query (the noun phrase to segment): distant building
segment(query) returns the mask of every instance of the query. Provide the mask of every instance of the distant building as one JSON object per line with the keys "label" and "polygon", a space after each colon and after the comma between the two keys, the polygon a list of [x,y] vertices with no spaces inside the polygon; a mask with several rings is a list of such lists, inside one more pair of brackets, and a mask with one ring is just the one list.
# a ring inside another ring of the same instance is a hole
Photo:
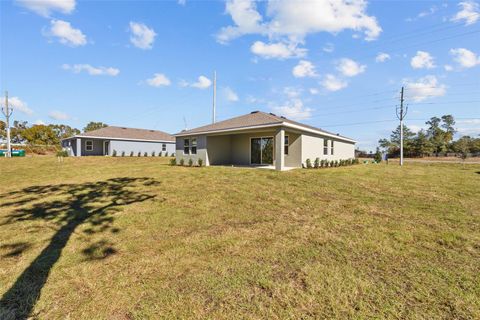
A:
{"label": "distant building", "polygon": [[175,138],[171,135],[162,131],[154,130],[129,128],[123,127],[110,126],[103,128],[83,133],[62,140],[61,144],[64,150],[68,151],[70,156],[93,156],[112,155],[114,150],[119,157],[123,153],[128,157],[132,152],[136,157],[140,151],[142,157],[146,152],[150,157],[153,151],[156,156],[161,152],[164,156],[167,152],[171,156],[175,151]]}

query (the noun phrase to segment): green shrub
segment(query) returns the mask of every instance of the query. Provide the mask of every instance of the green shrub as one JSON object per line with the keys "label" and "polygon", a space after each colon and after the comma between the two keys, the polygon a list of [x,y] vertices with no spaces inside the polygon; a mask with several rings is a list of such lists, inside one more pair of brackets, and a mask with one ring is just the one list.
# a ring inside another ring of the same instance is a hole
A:
{"label": "green shrub", "polygon": [[308,169],[312,168],[312,164],[310,159],[306,159],[306,166]]}
{"label": "green shrub", "polygon": [[184,166],[184,160],[183,157],[180,161],[180,166]]}
{"label": "green shrub", "polygon": [[[165,157],[168,157],[168,151],[165,153]],[[172,156],[173,156],[173,155],[172,154]]]}
{"label": "green shrub", "polygon": [[191,167],[193,166],[193,160],[190,158],[188,162],[188,166]]}
{"label": "green shrub", "polygon": [[[175,157],[175,153],[173,153],[169,156],[174,157]],[[168,152],[167,151],[166,156],[168,156]]]}
{"label": "green shrub", "polygon": [[134,156],[134,152],[132,150],[130,153],[130,157],[133,157]]}
{"label": "green shrub", "polygon": [[170,165],[173,166],[177,165],[176,164],[176,159],[174,158],[173,157],[170,161]]}
{"label": "green shrub", "polygon": [[152,151],[151,156],[154,157],[155,155],[155,151]]}
{"label": "green shrub", "polygon": [[139,157],[141,157],[141,152],[139,151],[137,155]]}
{"label": "green shrub", "polygon": [[158,154],[159,157],[162,157],[162,153],[161,150]]}
{"label": "green shrub", "polygon": [[68,157],[69,155],[67,151],[65,150],[59,150],[61,151],[57,151],[56,154],[57,157]]}
{"label": "green shrub", "polygon": [[114,157],[118,156],[117,155],[117,151],[115,150],[113,150],[112,155]]}
{"label": "green shrub", "polygon": [[338,160],[335,160],[334,165],[336,167],[340,166],[339,165],[339,164]]}
{"label": "green shrub", "polygon": [[359,164],[360,162],[361,161],[357,158],[355,158],[353,162],[353,164]]}
{"label": "green shrub", "polygon": [[376,151],[374,155],[374,159],[376,163],[380,163],[382,160],[382,155],[378,147],[377,147]]}
{"label": "green shrub", "polygon": [[203,161],[200,157],[198,160],[198,166],[201,167],[203,166]]}
{"label": "green shrub", "polygon": [[317,157],[314,162],[314,168],[318,169],[320,165],[320,159]]}
{"label": "green shrub", "polygon": [[148,155],[148,153],[146,152],[144,152],[144,157],[147,157]]}
{"label": "green shrub", "polygon": [[122,151],[121,156],[124,157],[125,157],[125,151]]}

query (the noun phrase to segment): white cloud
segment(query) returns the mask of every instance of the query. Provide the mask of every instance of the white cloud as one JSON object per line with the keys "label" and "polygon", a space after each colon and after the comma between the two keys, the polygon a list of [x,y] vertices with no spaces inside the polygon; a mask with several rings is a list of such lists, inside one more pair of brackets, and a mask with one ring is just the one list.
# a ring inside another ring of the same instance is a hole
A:
{"label": "white cloud", "polygon": [[251,47],[251,52],[266,59],[276,58],[281,60],[284,59],[296,57],[302,57],[307,53],[307,49],[303,48],[299,48],[295,45],[290,43],[288,44],[280,42],[276,43],[270,43],[268,44],[261,41],[256,41]]}
{"label": "white cloud", "polygon": [[439,83],[436,77],[432,75],[428,75],[415,81],[408,80],[408,79],[404,81],[405,87],[405,100],[412,100],[415,102],[419,102],[429,98],[444,96],[446,92],[446,86]]}
{"label": "white cloud", "polygon": [[[225,44],[234,39],[247,34],[257,34],[268,37],[269,41],[276,41],[277,46],[281,43],[286,43],[290,46],[295,48],[300,44],[304,44],[306,36],[313,33],[326,32],[336,34],[347,29],[357,32],[364,32],[366,41],[377,39],[382,30],[374,16],[366,15],[367,1],[361,0],[312,0],[308,1],[276,0],[268,0],[265,17],[257,11],[256,4],[253,0],[228,0],[226,4],[225,12],[230,15],[233,21],[233,25],[222,28],[216,36],[218,42]],[[275,54],[271,58],[285,58],[285,54]],[[257,47],[261,46],[266,44],[260,42]],[[293,56],[289,53],[288,57]]]}
{"label": "white cloud", "polygon": [[466,68],[471,68],[476,66],[480,64],[480,57],[479,57],[473,52],[467,49],[463,48],[455,48],[457,49],[452,49],[450,50],[450,54],[454,57],[454,61],[456,61],[461,67]]}
{"label": "white cloud", "polygon": [[331,43],[327,43],[322,49],[324,52],[331,53],[333,52],[335,48],[333,44]]}
{"label": "white cloud", "polygon": [[292,73],[296,78],[311,77],[316,77],[317,75],[315,68],[315,67],[310,61],[304,60],[300,60],[298,64],[292,69]]}
{"label": "white cloud", "polygon": [[176,2],[180,5],[185,6],[186,4],[186,0],[179,0]]}
{"label": "white cloud", "polygon": [[52,111],[47,115],[51,118],[55,120],[66,120],[70,119],[70,116],[67,114],[63,112],[59,111]]}
{"label": "white cloud", "polygon": [[[20,98],[16,97],[9,97],[8,100],[9,105],[13,108],[14,112],[17,111],[21,112],[27,115],[31,115],[33,114],[33,110],[28,107],[27,103],[23,102]],[[4,107],[5,105],[5,97],[3,96],[4,97],[0,97],[0,106]]]}
{"label": "white cloud", "polygon": [[317,95],[319,92],[320,91],[316,88],[310,88],[309,91],[311,95]]}
{"label": "white cloud", "polygon": [[146,80],[147,84],[154,87],[169,86],[171,83],[170,79],[166,76],[163,74],[159,73],[155,73],[153,77],[153,78],[148,79]]}
{"label": "white cloud", "polygon": [[283,92],[287,97],[291,99],[292,98],[296,98],[300,96],[303,90],[299,88],[291,87],[285,87],[283,90]]}
{"label": "white cloud", "polygon": [[201,89],[205,89],[211,86],[212,82],[210,79],[202,75],[198,77],[197,82],[191,84],[191,86],[197,88]]}
{"label": "white cloud", "polygon": [[407,126],[413,133],[417,133],[423,129],[427,129],[426,128],[425,126],[413,125],[409,125]]}
{"label": "white cloud", "polygon": [[231,40],[246,34],[265,33],[267,28],[261,24],[262,16],[257,12],[255,2],[250,0],[228,0],[226,4],[225,12],[230,15],[235,25],[236,26],[231,26],[223,27],[217,35],[217,40],[221,43],[226,43]]}
{"label": "white cloud", "polygon": [[130,41],[135,47],[146,50],[147,49],[152,49],[153,45],[156,35],[157,35],[153,29],[146,26],[145,24],[136,22],[130,22],[129,25],[131,34]]}
{"label": "white cloud", "polygon": [[421,12],[414,18],[407,18],[406,21],[409,22],[415,21],[428,16],[432,15],[438,11],[439,9],[437,6],[433,5],[427,10]]}
{"label": "white cloud", "polygon": [[385,62],[387,60],[391,59],[390,55],[386,53],[381,52],[376,56],[375,61],[378,62],[382,63]]}
{"label": "white cloud", "polygon": [[417,51],[416,55],[412,58],[410,63],[413,68],[416,69],[423,69],[421,68],[430,69],[435,68],[434,59],[428,52],[422,51]]}
{"label": "white cloud", "polygon": [[54,37],[58,38],[59,42],[66,45],[74,47],[86,45],[87,43],[87,39],[80,29],[76,29],[72,27],[70,23],[62,20],[50,20],[50,29],[43,34],[49,37]]}
{"label": "white cloud", "polygon": [[110,67],[104,67],[102,66],[98,67],[94,67],[89,64],[74,64],[76,65],[63,64],[62,67],[65,70],[71,71],[74,73],[80,73],[83,71],[87,72],[89,75],[93,75],[95,76],[99,75],[116,76],[120,73],[120,70],[116,68]]}
{"label": "white cloud", "polygon": [[327,74],[322,81],[321,84],[326,90],[331,91],[337,91],[342,89],[348,86],[347,82],[342,80],[331,74]]}
{"label": "white cloud", "polygon": [[33,123],[36,125],[46,125],[46,124],[43,120],[39,119],[38,119]]}
{"label": "white cloud", "polygon": [[304,120],[310,118],[312,114],[313,109],[304,106],[302,101],[299,99],[292,99],[283,105],[277,106],[271,106],[272,109],[276,114],[281,115],[294,120]]}
{"label": "white cloud", "polygon": [[461,8],[461,10],[455,14],[456,15],[451,18],[451,21],[459,22],[464,21],[466,25],[470,25],[476,23],[480,18],[480,11],[479,4],[476,2],[472,0],[468,0],[466,1],[461,2],[458,4]]}
{"label": "white cloud", "polygon": [[234,90],[229,87],[225,87],[223,91],[226,99],[231,102],[235,102],[239,101],[239,98],[237,94]]}
{"label": "white cloud", "polygon": [[56,11],[64,14],[68,14],[72,13],[75,8],[76,4],[75,0],[15,0],[19,5],[28,9],[40,15],[46,17],[50,17],[51,13]]}
{"label": "white cloud", "polygon": [[353,77],[364,72],[366,70],[366,66],[365,65],[361,65],[356,62],[353,60],[346,58],[342,58],[344,59],[339,60],[337,64],[337,70],[341,72],[344,76],[351,77]]}
{"label": "white cloud", "polygon": [[446,71],[453,71],[453,67],[450,65],[444,65],[445,72]]}
{"label": "white cloud", "polygon": [[273,18],[270,24],[270,33],[287,35],[291,38],[302,39],[309,33],[324,32],[337,33],[347,29],[364,32],[366,41],[372,40],[377,38],[382,30],[378,24],[376,18],[366,14],[367,1],[327,0],[314,0],[301,2],[288,0],[280,1],[269,1],[268,8],[268,12]]}
{"label": "white cloud", "polygon": [[480,134],[480,118],[475,118],[477,119],[471,119],[457,120],[456,122],[457,128],[456,128],[459,134],[464,135],[469,135],[473,137],[479,136]]}

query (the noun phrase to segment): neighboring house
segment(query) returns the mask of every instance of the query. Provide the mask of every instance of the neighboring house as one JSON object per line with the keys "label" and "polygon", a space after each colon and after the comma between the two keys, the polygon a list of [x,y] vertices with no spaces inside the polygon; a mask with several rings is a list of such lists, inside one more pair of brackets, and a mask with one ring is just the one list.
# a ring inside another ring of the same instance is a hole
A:
{"label": "neighboring house", "polygon": [[69,152],[70,156],[91,156],[112,155],[115,150],[118,157],[125,153],[125,156],[130,156],[133,151],[133,156],[137,156],[140,151],[142,157],[146,151],[149,157],[153,153],[157,156],[161,151],[164,156],[167,153],[172,156],[175,151],[175,138],[171,135],[162,131],[109,126],[104,128],[83,133],[62,140],[62,147]]}
{"label": "neighboring house", "polygon": [[186,163],[191,159],[195,164],[200,158],[205,165],[244,165],[273,166],[278,170],[294,167],[301,167],[309,158],[312,162],[317,158],[331,160],[340,160],[354,158],[355,140],[335,134],[270,113],[255,111],[252,113],[190,130],[185,130],[175,135],[176,139],[176,159],[178,163],[182,158]]}

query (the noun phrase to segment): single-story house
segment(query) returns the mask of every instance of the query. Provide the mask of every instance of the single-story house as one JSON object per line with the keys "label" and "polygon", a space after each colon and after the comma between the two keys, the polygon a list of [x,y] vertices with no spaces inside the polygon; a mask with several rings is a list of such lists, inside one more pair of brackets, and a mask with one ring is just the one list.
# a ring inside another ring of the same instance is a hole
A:
{"label": "single-story house", "polygon": [[61,143],[64,150],[67,150],[70,156],[93,156],[112,155],[115,151],[117,156],[123,155],[128,156],[132,155],[137,156],[139,152],[143,157],[146,151],[148,156],[154,155],[158,156],[160,152],[164,155],[167,153],[172,156],[175,151],[175,137],[162,131],[111,126],[79,134],[62,140]]}
{"label": "single-story house", "polygon": [[248,114],[189,130],[185,130],[175,135],[176,139],[176,157],[177,163],[183,159],[186,164],[191,158],[194,163],[198,163],[198,159],[202,159],[204,165],[221,165],[262,166],[273,167],[278,170],[284,170],[289,168],[302,167],[309,158],[313,163],[316,158],[331,160],[343,160],[355,158],[355,140],[317,128],[307,125],[270,113],[255,111]]}

